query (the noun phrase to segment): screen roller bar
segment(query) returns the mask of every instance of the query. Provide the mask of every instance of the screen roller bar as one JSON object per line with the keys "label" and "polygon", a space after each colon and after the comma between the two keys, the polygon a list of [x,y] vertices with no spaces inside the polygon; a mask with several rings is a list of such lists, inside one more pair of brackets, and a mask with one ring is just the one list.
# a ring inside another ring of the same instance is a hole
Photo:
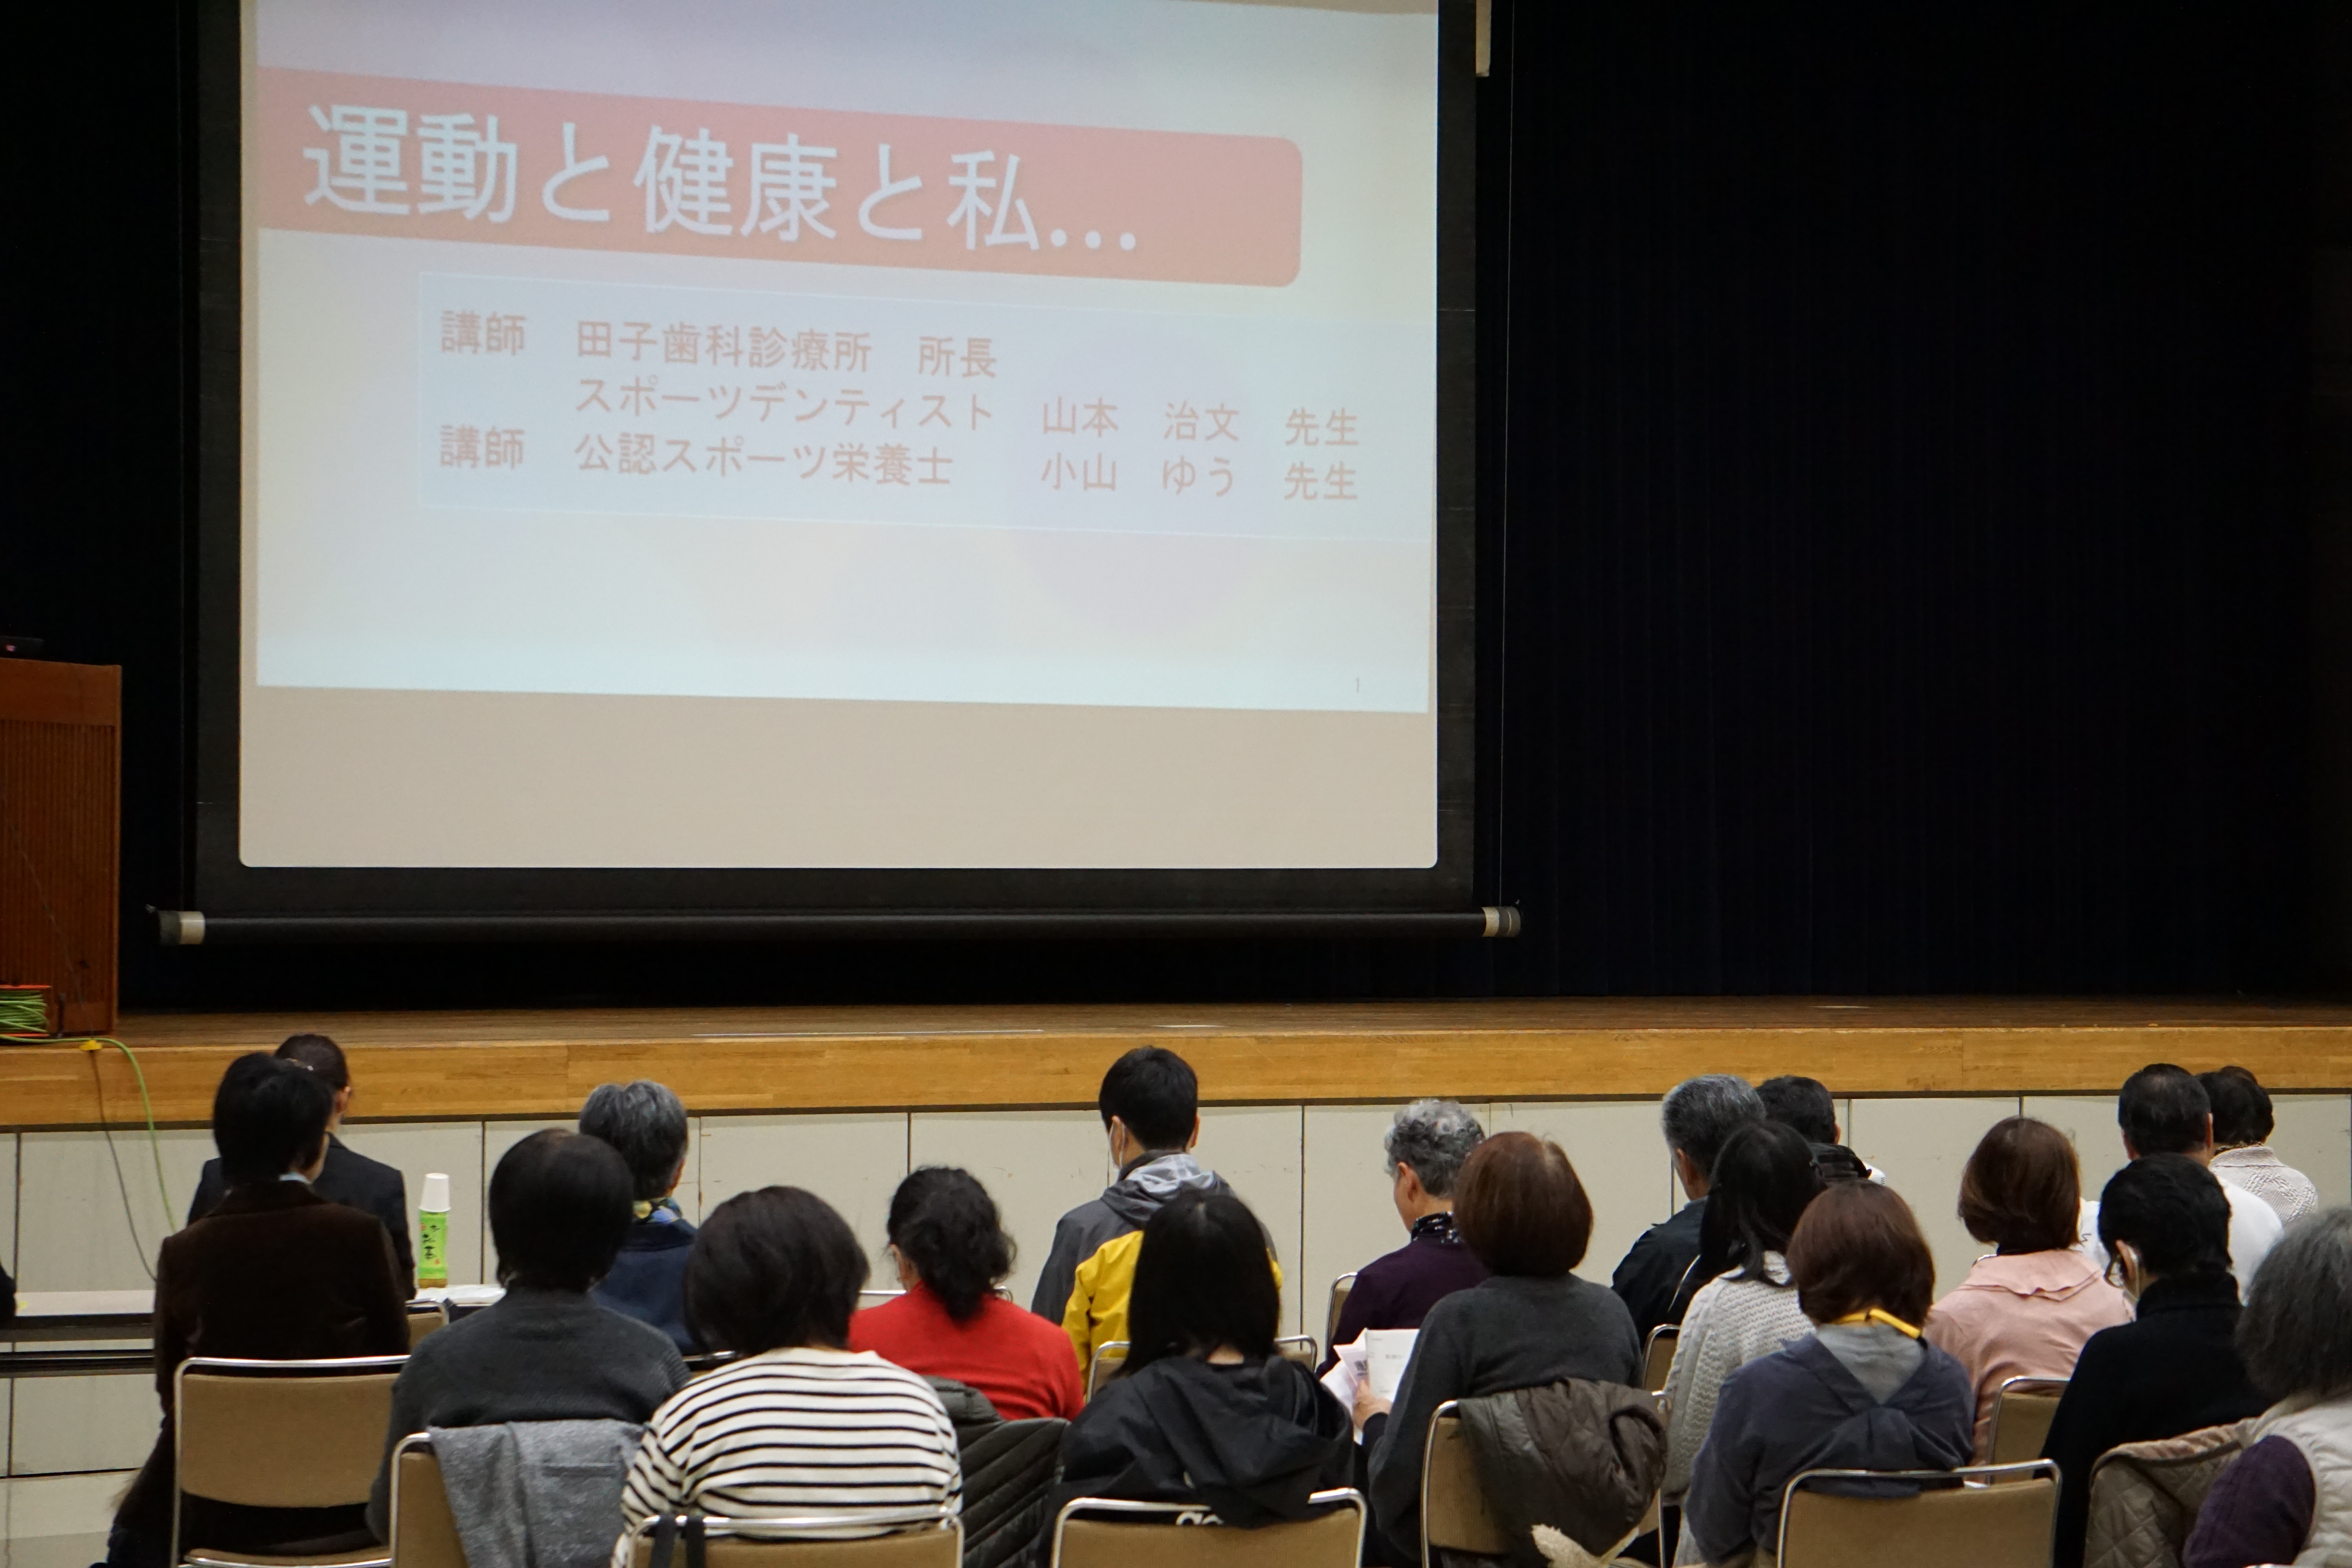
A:
{"label": "screen roller bar", "polygon": [[192,910],[155,910],[163,945],[256,945],[299,942],[448,942],[580,941],[775,941],[864,939],[1297,938],[1487,939],[1517,937],[1523,924],[1517,907],[1485,906],[1463,910],[1116,911],[1112,910],[728,913],[629,912],[546,914],[211,914]]}

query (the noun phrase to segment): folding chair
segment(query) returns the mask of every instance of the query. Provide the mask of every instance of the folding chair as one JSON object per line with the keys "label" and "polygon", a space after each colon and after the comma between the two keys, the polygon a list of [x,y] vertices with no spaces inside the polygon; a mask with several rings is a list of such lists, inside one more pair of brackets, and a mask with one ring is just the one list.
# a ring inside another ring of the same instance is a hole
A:
{"label": "folding chair", "polygon": [[1645,1387],[1654,1394],[1663,1394],[1679,1337],[1678,1325],[1661,1324],[1651,1331],[1645,1348]]}
{"label": "folding chair", "polygon": [[1311,1372],[1315,1370],[1320,1360],[1319,1347],[1313,1336],[1299,1335],[1278,1338],[1275,1342],[1283,1357],[1303,1366]]}
{"label": "folding chair", "polygon": [[1458,1402],[1449,1400],[1437,1406],[1425,1438],[1421,1500],[1422,1529],[1422,1564],[1430,1568],[1435,1552],[1441,1550],[1495,1556],[1506,1555],[1512,1550],[1513,1539],[1486,1500],[1459,1416]]}
{"label": "folding chair", "polygon": [[[2046,1568],[2051,1560],[2059,1487],[2057,1466],[2044,1459],[2027,1464],[1968,1468],[1954,1471],[1812,1470],[1793,1477],[1784,1490],[1777,1552],[1778,1568],[1879,1568],[1890,1563],[1907,1568]],[[1819,1489],[1825,1483],[1874,1482],[1908,1482],[1926,1488],[1907,1497],[1841,1496]]]}
{"label": "folding chair", "polygon": [[1340,1275],[1334,1280],[1329,1289],[1328,1303],[1326,1334],[1323,1339],[1326,1345],[1335,1345],[1341,1312],[1358,1278],[1357,1272],[1351,1271]]}
{"label": "folding chair", "polygon": [[2021,1377],[2005,1380],[1998,1392],[1991,1418],[1988,1448],[1990,1465],[2019,1464],[2040,1458],[2067,1379]]}
{"label": "folding chair", "polygon": [[383,1568],[391,1560],[383,1548],[296,1555],[257,1554],[183,1542],[182,1502],[187,1496],[255,1508],[325,1508],[366,1503],[383,1455],[383,1432],[390,1421],[392,1387],[404,1355],[299,1361],[276,1361],[198,1357],[184,1362],[174,1373],[175,1478],[171,1561],[222,1568],[293,1568],[314,1564],[345,1568]]}
{"label": "folding chair", "polygon": [[1088,1371],[1086,1391],[1089,1402],[1099,1388],[1126,1359],[1131,1342],[1111,1340],[1097,1346]]}
{"label": "folding chair", "polygon": [[1309,1500],[1321,1509],[1312,1519],[1244,1529],[1226,1526],[1205,1504],[1153,1502],[1087,1498],[1074,1499],[1058,1511],[1053,1526],[1049,1568],[1355,1568],[1360,1559],[1369,1510],[1362,1495],[1351,1488],[1316,1492]]}
{"label": "folding chair", "polygon": [[411,1303],[407,1314],[408,1341],[411,1351],[424,1339],[445,1325],[447,1321],[439,1302]]}
{"label": "folding chair", "polygon": [[427,1434],[420,1433],[404,1437],[394,1450],[391,1472],[389,1552],[394,1568],[468,1568],[449,1504],[437,1459]]}
{"label": "folding chair", "polygon": [[[963,1546],[961,1521],[939,1507],[740,1518],[693,1514],[673,1516],[685,1537],[685,1552],[673,1554],[668,1568],[960,1568]],[[650,1568],[662,1515],[638,1522],[630,1531],[632,1568]],[[843,1529],[866,1529],[877,1532],[848,1540],[834,1538]]]}

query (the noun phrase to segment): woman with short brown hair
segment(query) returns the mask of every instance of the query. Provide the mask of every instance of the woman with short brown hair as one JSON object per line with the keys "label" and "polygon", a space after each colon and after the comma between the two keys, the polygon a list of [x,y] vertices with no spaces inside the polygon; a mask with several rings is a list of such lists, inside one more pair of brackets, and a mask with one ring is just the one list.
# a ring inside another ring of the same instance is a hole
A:
{"label": "woman with short brown hair", "polygon": [[1356,1414],[1370,1459],[1370,1495],[1380,1532],[1388,1539],[1392,1561],[1418,1561],[1422,1468],[1427,1429],[1438,1406],[1449,1400],[1542,1386],[1569,1378],[1640,1386],[1643,1352],[1626,1306],[1609,1289],[1580,1279],[1570,1272],[1584,1256],[1594,1221],[1591,1203],[1568,1157],[1557,1143],[1515,1131],[1489,1136],[1470,1153],[1458,1178],[1454,1214],[1465,1243],[1491,1271],[1485,1282],[1441,1299],[1425,1316],[1391,1410],[1386,1403],[1360,1392]]}
{"label": "woman with short brown hair", "polygon": [[1932,1295],[1932,1258],[1907,1204],[1891,1189],[1868,1183],[1834,1183],[1806,1208],[1786,1257],[1804,1314],[1817,1326],[1814,1336],[1747,1364],[1724,1383],[1685,1504],[1684,1529],[1706,1563],[1741,1562],[1755,1549],[1775,1546],[1783,1489],[1804,1469],[1948,1470],[1968,1462],[1973,1403],[1966,1373],[1953,1358],[1923,1340],[1919,1325]]}
{"label": "woman with short brown hair", "polygon": [[2057,1129],[2032,1118],[2011,1116],[1987,1131],[1965,1167],[1957,1210],[1971,1236],[1997,1250],[1977,1261],[1962,1282],[1933,1308],[1925,1325],[1928,1341],[1955,1356],[1968,1371],[1976,1392],[1975,1459],[1989,1462],[1992,1412],[2002,1384],[2014,1377],[2070,1378],[2084,1342],[2097,1331],[2131,1321],[2130,1302],[2075,1246],[2081,1205],[2078,1166],[2073,1145]]}

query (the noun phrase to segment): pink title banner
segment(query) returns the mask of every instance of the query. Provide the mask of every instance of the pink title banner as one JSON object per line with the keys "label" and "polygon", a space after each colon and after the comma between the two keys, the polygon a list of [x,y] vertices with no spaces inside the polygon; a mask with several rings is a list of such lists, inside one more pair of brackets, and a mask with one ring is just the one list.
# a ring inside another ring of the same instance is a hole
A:
{"label": "pink title banner", "polygon": [[254,186],[246,196],[262,228],[889,267],[1276,286],[1295,279],[1300,256],[1301,164],[1297,147],[1284,138],[1080,127],[611,96],[264,68],[257,71]]}

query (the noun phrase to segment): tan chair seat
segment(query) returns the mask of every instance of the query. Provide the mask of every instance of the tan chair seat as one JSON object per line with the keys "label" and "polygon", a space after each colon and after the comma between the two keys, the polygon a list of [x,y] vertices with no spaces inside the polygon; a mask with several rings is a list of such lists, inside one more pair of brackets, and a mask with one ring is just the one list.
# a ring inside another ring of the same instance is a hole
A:
{"label": "tan chair seat", "polygon": [[183,1549],[183,1560],[188,1563],[215,1565],[219,1568],[388,1568],[393,1560],[385,1547],[377,1546],[343,1552],[313,1556],[282,1556],[215,1549],[198,1546]]}
{"label": "tan chair seat", "polygon": [[1368,1512],[1362,1496],[1350,1488],[1318,1493],[1312,1500],[1325,1508],[1316,1518],[1242,1530],[1223,1525],[1202,1505],[1080,1499],[1066,1504],[1056,1517],[1051,1537],[1050,1568],[1355,1568],[1360,1560]]}
{"label": "tan chair seat", "polygon": [[1870,1479],[1867,1473],[1847,1470],[1806,1472],[1791,1479],[1784,1494],[1777,1558],[1779,1568],[1874,1568],[1888,1563],[1908,1568],[2046,1568],[2051,1559],[2058,1492],[2057,1468],[2045,1460],[2027,1466],[1971,1468],[1950,1473],[1897,1472],[1893,1479],[1930,1482],[1959,1480],[1977,1484],[1945,1485],[1906,1498],[1861,1498],[1833,1495],[1816,1489],[1825,1482]]}

